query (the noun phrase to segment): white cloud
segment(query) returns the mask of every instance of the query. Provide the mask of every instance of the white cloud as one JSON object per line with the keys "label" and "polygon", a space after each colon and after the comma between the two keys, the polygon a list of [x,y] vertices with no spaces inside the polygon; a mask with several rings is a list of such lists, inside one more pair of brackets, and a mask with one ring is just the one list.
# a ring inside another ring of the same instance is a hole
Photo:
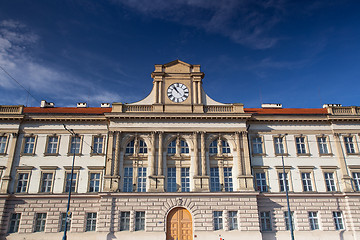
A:
{"label": "white cloud", "polygon": [[271,29],[279,22],[284,11],[284,4],[282,0],[229,0],[220,1],[200,0],[179,0],[175,1],[161,0],[155,0],[151,1],[145,0],[113,0],[113,2],[122,4],[146,15],[153,17],[176,22],[180,24],[191,26],[213,33],[220,34],[231,39],[235,42],[256,49],[264,49],[273,47],[278,42],[279,38],[270,35]]}
{"label": "white cloud", "polygon": [[[75,102],[90,99],[94,102],[106,102],[121,101],[120,96],[116,93],[111,92],[106,90],[101,87],[91,88],[90,80],[86,80],[82,77],[73,75],[63,71],[60,71],[36,60],[32,50],[41,40],[38,35],[30,31],[25,24],[12,20],[0,21],[0,65],[26,89],[36,96],[38,102],[39,101],[47,98],[61,104],[66,104],[71,101]],[[26,91],[20,88],[18,84],[10,78],[7,74],[0,69],[0,94],[8,96],[9,91],[16,91],[17,98],[13,100],[13,104],[24,104],[23,97],[27,95]]]}

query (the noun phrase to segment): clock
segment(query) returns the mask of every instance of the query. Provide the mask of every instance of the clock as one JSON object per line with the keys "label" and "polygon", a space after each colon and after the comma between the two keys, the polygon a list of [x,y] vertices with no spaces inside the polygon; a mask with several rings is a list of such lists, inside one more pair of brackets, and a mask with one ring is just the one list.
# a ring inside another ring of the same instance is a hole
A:
{"label": "clock", "polygon": [[167,92],[168,98],[172,101],[176,103],[180,103],[184,101],[188,98],[189,94],[189,90],[188,89],[184,84],[180,83],[175,83],[173,84],[172,84],[168,87]]}

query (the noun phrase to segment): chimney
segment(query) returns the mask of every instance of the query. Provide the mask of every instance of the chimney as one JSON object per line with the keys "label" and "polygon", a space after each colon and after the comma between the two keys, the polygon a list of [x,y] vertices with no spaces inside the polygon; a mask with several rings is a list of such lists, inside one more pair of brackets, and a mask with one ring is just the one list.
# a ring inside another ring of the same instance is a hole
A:
{"label": "chimney", "polygon": [[87,108],[87,103],[85,102],[81,102],[77,103],[77,108]]}
{"label": "chimney", "polygon": [[265,103],[260,106],[263,108],[279,108],[277,109],[282,108],[282,104],[278,103]]}
{"label": "chimney", "polygon": [[101,108],[109,108],[110,107],[110,103],[101,103]]}
{"label": "chimney", "polygon": [[52,102],[47,102],[46,100],[42,100],[41,103],[40,107],[42,108],[53,107],[54,107],[54,103]]}

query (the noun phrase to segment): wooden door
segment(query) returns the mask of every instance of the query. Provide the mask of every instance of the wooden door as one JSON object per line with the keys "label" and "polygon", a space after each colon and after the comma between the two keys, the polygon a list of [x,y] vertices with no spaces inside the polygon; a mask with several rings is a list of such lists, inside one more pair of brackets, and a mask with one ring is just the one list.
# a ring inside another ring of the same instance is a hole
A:
{"label": "wooden door", "polygon": [[191,215],[189,211],[183,208],[175,208],[168,214],[167,221],[167,230],[166,234],[167,236],[166,240],[192,240],[192,220]]}

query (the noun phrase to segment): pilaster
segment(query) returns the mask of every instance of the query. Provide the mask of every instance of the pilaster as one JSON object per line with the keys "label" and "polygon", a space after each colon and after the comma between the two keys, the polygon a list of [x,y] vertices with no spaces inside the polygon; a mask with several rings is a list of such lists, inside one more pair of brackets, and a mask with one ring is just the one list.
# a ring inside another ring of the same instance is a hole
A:
{"label": "pilaster", "polygon": [[2,183],[0,191],[0,193],[8,193],[9,191],[10,182],[12,178],[11,179],[11,174],[14,162],[14,158],[18,139],[18,133],[12,133],[9,154],[7,163],[3,178],[2,179]]}

